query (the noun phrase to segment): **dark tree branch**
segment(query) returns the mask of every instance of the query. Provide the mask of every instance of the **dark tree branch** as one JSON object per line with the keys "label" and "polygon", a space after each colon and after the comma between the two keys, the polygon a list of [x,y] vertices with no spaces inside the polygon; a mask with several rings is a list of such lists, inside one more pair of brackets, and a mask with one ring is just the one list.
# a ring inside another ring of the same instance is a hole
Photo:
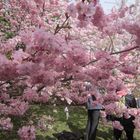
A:
{"label": "dark tree branch", "polygon": [[140,46],[136,46],[134,47],[120,51],[111,53],[111,55],[118,54],[130,51],[135,49],[140,48]]}
{"label": "dark tree branch", "polygon": [[66,13],[66,18],[64,22],[63,22],[61,26],[59,26],[59,23],[56,27],[55,30],[54,35],[58,33],[61,29],[65,28],[69,28],[65,26],[65,23],[68,21],[69,17]]}
{"label": "dark tree branch", "polygon": [[[131,51],[135,49],[140,48],[140,46],[136,46],[134,47],[120,51],[110,53],[110,55],[120,54],[123,53]],[[97,61],[99,60],[96,59],[94,60],[93,60],[89,62],[82,67],[84,67],[88,65]]]}

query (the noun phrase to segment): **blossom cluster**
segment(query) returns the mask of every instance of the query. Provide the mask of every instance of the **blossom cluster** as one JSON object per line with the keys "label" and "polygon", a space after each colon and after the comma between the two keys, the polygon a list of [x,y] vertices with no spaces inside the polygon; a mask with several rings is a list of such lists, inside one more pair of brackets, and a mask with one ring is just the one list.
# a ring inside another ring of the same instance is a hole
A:
{"label": "blossom cluster", "polygon": [[[124,112],[127,119],[131,114],[139,117],[139,111],[126,109],[127,108],[119,108],[117,103],[120,99],[117,92],[127,92],[127,85],[126,78],[130,80],[130,77],[135,78],[140,74],[139,63],[140,58],[139,53],[140,38],[138,19],[133,21],[129,20],[129,7],[125,6],[118,10],[114,10],[108,16],[104,11],[102,7],[97,0],[90,1],[84,0],[69,5],[65,1],[49,0],[51,1],[39,0],[13,0],[9,0],[6,4],[2,1],[0,12],[0,27],[2,27],[0,31],[0,97],[0,115],[7,116],[24,116],[29,108],[30,103],[46,103],[57,99],[69,104],[86,104],[88,94],[93,94],[98,98],[96,103],[100,102],[104,105],[106,114],[110,114],[113,113],[121,117]],[[17,132],[22,140],[28,139],[31,140],[35,140],[35,130],[34,126],[24,126]],[[1,126],[5,129],[5,125],[12,129],[11,120],[7,119]],[[114,122],[113,124],[115,128],[123,129],[118,122]],[[139,127],[139,120],[136,116],[136,123],[138,129]],[[89,86],[85,86],[86,81],[91,84]],[[90,45],[86,44],[87,41]]]}
{"label": "blossom cluster", "polygon": [[11,121],[11,118],[1,118],[0,121],[0,129],[2,130],[6,130],[11,131],[13,129],[13,125]]}
{"label": "blossom cluster", "polygon": [[18,130],[18,134],[20,138],[20,140],[35,140],[36,139],[35,132],[35,127],[33,126],[24,126]]}
{"label": "blossom cluster", "polygon": [[13,99],[9,100],[9,101],[8,105],[7,105],[3,103],[0,104],[1,112],[0,114],[4,114],[2,115],[6,114],[7,115],[20,116],[24,115],[26,111],[27,111],[29,107],[28,102],[22,101],[16,99]]}

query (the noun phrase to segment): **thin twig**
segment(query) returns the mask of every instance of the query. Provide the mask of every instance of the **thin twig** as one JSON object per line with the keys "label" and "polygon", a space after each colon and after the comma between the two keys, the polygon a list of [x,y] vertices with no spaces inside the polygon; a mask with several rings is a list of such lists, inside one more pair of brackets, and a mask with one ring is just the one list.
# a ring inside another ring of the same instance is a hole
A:
{"label": "thin twig", "polygon": [[56,29],[55,30],[54,35],[58,33],[62,28],[65,28],[65,26],[64,26],[67,21],[69,18],[69,16],[66,16],[66,18],[64,22],[63,22],[61,26],[57,25]]}
{"label": "thin twig", "polygon": [[111,55],[118,54],[130,51],[135,49],[140,48],[140,46],[136,46],[134,47],[120,51],[116,52],[112,52]]}
{"label": "thin twig", "polygon": [[[120,51],[110,53],[110,55],[121,54],[122,53],[131,51],[135,49],[140,48],[140,46],[136,46],[134,47]],[[82,67],[84,67],[88,65],[97,61],[99,60],[96,59],[94,60],[93,60],[89,62]]]}

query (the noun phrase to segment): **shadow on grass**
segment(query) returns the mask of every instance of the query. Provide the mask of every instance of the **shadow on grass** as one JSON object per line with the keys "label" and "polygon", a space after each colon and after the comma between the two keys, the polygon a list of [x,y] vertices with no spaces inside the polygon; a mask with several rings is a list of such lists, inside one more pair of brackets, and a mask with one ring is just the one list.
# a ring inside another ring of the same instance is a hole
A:
{"label": "shadow on grass", "polygon": [[58,139],[56,140],[84,140],[84,139],[83,135],[79,135],[79,134],[75,132],[63,131],[59,133],[55,133],[52,135]]}
{"label": "shadow on grass", "polygon": [[45,137],[41,135],[37,135],[36,138],[38,140],[56,140],[56,138],[48,136]]}
{"label": "shadow on grass", "polygon": [[57,137],[57,140],[84,140],[84,129],[78,129],[80,128],[72,123],[74,122],[68,121],[67,120],[67,124],[68,126],[70,131],[66,130],[62,130],[64,131],[57,133],[53,133],[53,135],[56,139]]}
{"label": "shadow on grass", "polygon": [[[70,129],[70,133],[69,131],[65,131],[65,130],[61,132],[57,133],[55,133],[52,135],[58,139],[56,140],[84,140],[85,134],[85,129],[79,129],[79,127],[73,124],[73,122],[68,121],[67,124],[69,127]],[[104,128],[99,125],[97,132],[97,135],[96,140],[112,140],[113,136],[113,132],[111,127],[109,128]]]}
{"label": "shadow on grass", "polygon": [[[112,140],[113,134],[112,128],[110,127],[105,128],[107,127],[101,127],[103,126],[99,125],[97,131],[97,133],[96,140]],[[84,140],[85,134],[85,129],[79,129],[79,127],[75,125],[71,122],[67,122],[67,123],[69,127],[72,132],[78,134],[76,135],[80,136],[80,140]]]}

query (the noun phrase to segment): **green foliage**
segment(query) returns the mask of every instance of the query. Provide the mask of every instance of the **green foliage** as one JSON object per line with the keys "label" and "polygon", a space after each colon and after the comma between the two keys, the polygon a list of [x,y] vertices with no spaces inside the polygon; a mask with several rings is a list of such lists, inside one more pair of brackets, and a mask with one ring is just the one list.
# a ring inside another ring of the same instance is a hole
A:
{"label": "green foliage", "polygon": [[14,35],[15,37],[15,34],[14,33],[9,31],[10,32],[5,32],[5,38],[8,39],[13,38]]}
{"label": "green foliage", "polygon": [[6,17],[0,16],[0,24],[1,28],[0,31],[4,33],[5,39],[9,39],[14,37],[15,35],[15,33],[11,31],[10,32],[11,26],[10,22],[5,18]]}
{"label": "green foliage", "polygon": [[11,59],[12,53],[12,51],[8,51],[6,54],[6,57],[9,59]]}
{"label": "green foliage", "polygon": [[10,26],[10,23],[2,16],[0,16],[0,24],[1,24],[5,25]]}

